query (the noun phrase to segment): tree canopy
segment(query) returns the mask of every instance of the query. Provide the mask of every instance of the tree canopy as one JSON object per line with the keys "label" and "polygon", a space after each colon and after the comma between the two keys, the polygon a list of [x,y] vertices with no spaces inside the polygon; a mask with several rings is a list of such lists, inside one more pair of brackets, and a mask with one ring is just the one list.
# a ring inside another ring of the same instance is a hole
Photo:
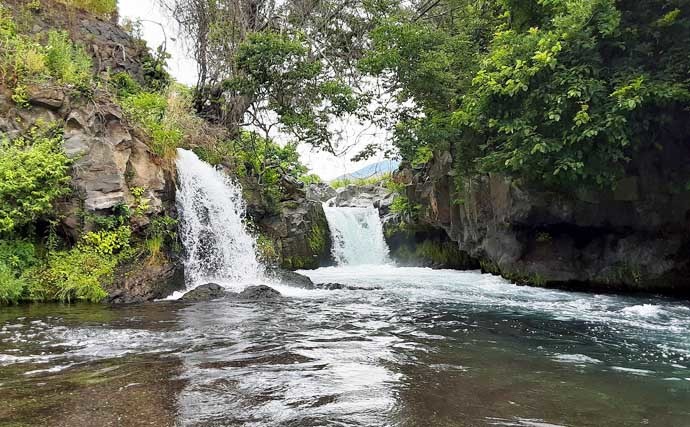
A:
{"label": "tree canopy", "polygon": [[687,121],[690,60],[686,48],[690,40],[690,7],[686,1],[656,0],[645,2],[604,0],[473,1],[453,0],[433,2],[429,7],[402,8],[371,33],[373,49],[362,62],[363,71],[387,78],[401,101],[413,101],[414,106],[396,117],[395,138],[403,156],[411,159],[419,147],[428,146],[437,149],[453,149],[460,173],[497,172],[553,186],[608,185],[621,175],[626,162],[641,145],[659,143],[655,139],[658,129]]}

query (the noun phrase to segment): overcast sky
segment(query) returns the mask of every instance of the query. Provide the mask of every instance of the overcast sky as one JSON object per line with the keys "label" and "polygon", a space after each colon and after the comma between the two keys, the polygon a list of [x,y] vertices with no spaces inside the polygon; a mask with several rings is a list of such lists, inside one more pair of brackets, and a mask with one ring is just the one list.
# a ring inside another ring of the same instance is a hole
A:
{"label": "overcast sky", "polygon": [[[134,20],[138,19],[142,21],[143,35],[150,48],[155,48],[161,44],[167,35],[168,40],[167,44],[168,50],[172,57],[168,62],[169,70],[177,81],[191,86],[196,83],[196,65],[183,44],[180,40],[171,41],[177,37],[175,25],[165,14],[155,0],[119,0],[119,11],[121,19],[128,18]],[[346,120],[333,123],[332,127],[339,135],[335,143],[340,147],[353,147],[341,156],[336,156],[312,149],[306,144],[302,144],[299,149],[302,160],[310,169],[324,179],[329,180],[344,174],[353,172],[369,164],[382,160],[382,156],[367,161],[354,163],[349,160],[359,149],[372,142],[382,143],[386,141],[386,132],[369,124],[361,124],[354,120]]]}

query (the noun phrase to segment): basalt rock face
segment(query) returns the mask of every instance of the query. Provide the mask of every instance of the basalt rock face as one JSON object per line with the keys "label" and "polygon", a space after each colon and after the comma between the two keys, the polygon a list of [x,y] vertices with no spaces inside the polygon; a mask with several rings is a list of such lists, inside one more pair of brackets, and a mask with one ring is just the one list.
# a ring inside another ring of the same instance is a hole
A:
{"label": "basalt rock face", "polygon": [[185,289],[184,272],[181,263],[166,262],[162,263],[150,264],[144,259],[139,262],[132,262],[121,266],[116,273],[114,282],[106,288],[108,295],[106,302],[114,304],[121,304],[138,303],[167,297],[174,292]]}
{"label": "basalt rock face", "polygon": [[690,193],[682,186],[671,184],[688,174],[687,161],[690,157],[690,147],[668,144],[662,149],[658,147],[639,153],[628,167],[628,175],[611,191],[578,190],[570,194],[530,188],[500,176],[484,175],[466,181],[460,190],[455,188],[451,153],[435,153],[434,159],[422,171],[403,166],[397,178],[408,182],[407,195],[411,202],[426,206],[418,221],[419,225],[444,230],[449,238],[463,251],[480,262],[484,270],[502,275],[515,281],[539,285],[573,287],[596,291],[617,290],[646,291],[690,295]]}
{"label": "basalt rock face", "polygon": [[174,172],[164,166],[162,160],[152,152],[144,142],[145,138],[138,130],[128,126],[121,110],[105,95],[97,95],[93,101],[77,96],[71,96],[54,87],[46,86],[29,87],[31,108],[17,108],[11,102],[9,92],[0,92],[0,133],[13,137],[28,131],[34,125],[41,122],[47,123],[56,121],[64,123],[64,138],[63,149],[72,160],[71,183],[73,194],[58,205],[64,218],[61,224],[65,232],[75,240],[82,231],[82,213],[107,214],[116,206],[135,201],[131,189],[138,187],[145,189],[142,197],[148,200],[148,216],[174,210]]}
{"label": "basalt rock face", "polygon": [[351,184],[344,187],[337,189],[335,197],[331,202],[331,206],[344,207],[366,207],[374,205],[378,201],[386,198],[390,192],[386,187],[380,184],[364,185],[362,186]]}
{"label": "basalt rock face", "polygon": [[[164,166],[163,160],[153,153],[145,143],[145,136],[127,123],[120,108],[105,94],[95,94],[93,99],[88,100],[51,86],[30,86],[30,108],[19,108],[12,103],[9,92],[0,90],[0,134],[11,138],[26,132],[37,123],[57,121],[64,124],[64,138],[63,149],[72,160],[71,171],[71,194],[57,203],[56,207],[60,221],[58,231],[67,240],[76,242],[83,233],[91,230],[92,223],[86,217],[109,215],[120,205],[130,205],[136,200],[131,190],[137,187],[144,189],[142,196],[148,203],[148,209],[132,223],[134,233],[142,231],[148,224],[151,217],[164,214],[175,216],[175,196],[174,169]],[[107,301],[115,303],[132,303],[161,298],[183,287],[182,266],[176,259],[165,256],[151,266],[139,259],[119,268],[114,281],[107,288],[109,295]]]}
{"label": "basalt rock face", "polygon": [[269,208],[264,200],[260,198],[261,191],[257,184],[246,180],[242,182],[248,213],[265,239],[264,245],[270,245],[271,254],[264,261],[270,264],[274,264],[288,270],[305,269],[312,269],[333,264],[331,250],[332,242],[327,220],[321,202],[317,200],[308,199],[305,189],[303,184],[286,176],[281,186],[284,190],[281,199],[276,206]]}

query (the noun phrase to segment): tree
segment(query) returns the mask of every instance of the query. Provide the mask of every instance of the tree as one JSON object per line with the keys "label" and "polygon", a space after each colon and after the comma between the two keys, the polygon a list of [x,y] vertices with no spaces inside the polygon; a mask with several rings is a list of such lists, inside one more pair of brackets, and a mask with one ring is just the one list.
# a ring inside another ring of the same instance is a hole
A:
{"label": "tree", "polygon": [[277,5],[269,1],[246,2],[238,0],[162,0],[176,18],[185,37],[193,41],[193,52],[200,68],[195,98],[196,109],[207,118],[221,123],[230,130],[231,135],[238,135],[241,128],[257,129],[267,135],[268,131],[278,128],[302,142],[307,142],[329,150],[331,137],[328,125],[331,117],[356,112],[358,103],[351,84],[358,81],[356,65],[365,49],[368,29],[372,27],[377,10],[387,7],[389,0],[372,2],[343,0],[324,2],[294,0]]}
{"label": "tree", "polygon": [[403,9],[371,33],[375,48],[361,63],[368,72],[389,78],[389,86],[398,92],[400,102],[411,101],[414,106],[396,117],[396,141],[404,157],[411,158],[420,146],[452,150],[460,173],[497,172],[552,187],[565,188],[584,184],[609,186],[622,174],[627,163],[640,146],[664,143],[657,138],[664,126],[684,130],[690,92],[688,77],[690,59],[684,50],[690,40],[690,20],[687,2],[670,0],[643,2],[604,0],[475,1],[455,0],[434,2]]}

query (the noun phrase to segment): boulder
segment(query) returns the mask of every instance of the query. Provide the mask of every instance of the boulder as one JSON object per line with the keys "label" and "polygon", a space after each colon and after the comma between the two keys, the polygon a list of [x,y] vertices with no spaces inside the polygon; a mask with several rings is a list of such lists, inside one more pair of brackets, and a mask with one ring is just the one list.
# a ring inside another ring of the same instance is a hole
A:
{"label": "boulder", "polygon": [[201,285],[190,291],[184,294],[178,301],[185,302],[199,302],[208,301],[224,297],[227,293],[223,287],[217,284],[213,283],[206,283],[208,284]]}
{"label": "boulder", "polygon": [[272,242],[277,264],[284,269],[313,269],[332,264],[331,245],[332,247],[331,235],[323,207],[321,203],[301,197],[300,198],[281,202],[278,214],[257,221],[262,231]]}
{"label": "boulder", "polygon": [[374,205],[379,200],[386,198],[391,192],[384,186],[380,184],[360,186],[351,184],[336,191],[337,193],[334,199],[329,202],[329,206],[346,207],[366,207]]}
{"label": "boulder", "polygon": [[115,281],[105,289],[109,295],[106,299],[107,303],[118,304],[139,303],[156,299],[164,298],[176,291],[184,289],[184,272],[181,263],[167,261],[156,264],[148,264],[142,258],[137,261],[120,266],[115,275]]}
{"label": "boulder", "polygon": [[302,288],[309,289],[314,289],[314,284],[310,278],[304,275],[291,271],[280,268],[271,268],[266,272],[271,276],[286,285]]}
{"label": "boulder", "polygon": [[258,285],[256,286],[250,286],[246,288],[238,294],[233,295],[234,298],[244,300],[252,300],[259,301],[274,300],[282,297],[282,295],[276,290],[270,287],[263,285]]}

